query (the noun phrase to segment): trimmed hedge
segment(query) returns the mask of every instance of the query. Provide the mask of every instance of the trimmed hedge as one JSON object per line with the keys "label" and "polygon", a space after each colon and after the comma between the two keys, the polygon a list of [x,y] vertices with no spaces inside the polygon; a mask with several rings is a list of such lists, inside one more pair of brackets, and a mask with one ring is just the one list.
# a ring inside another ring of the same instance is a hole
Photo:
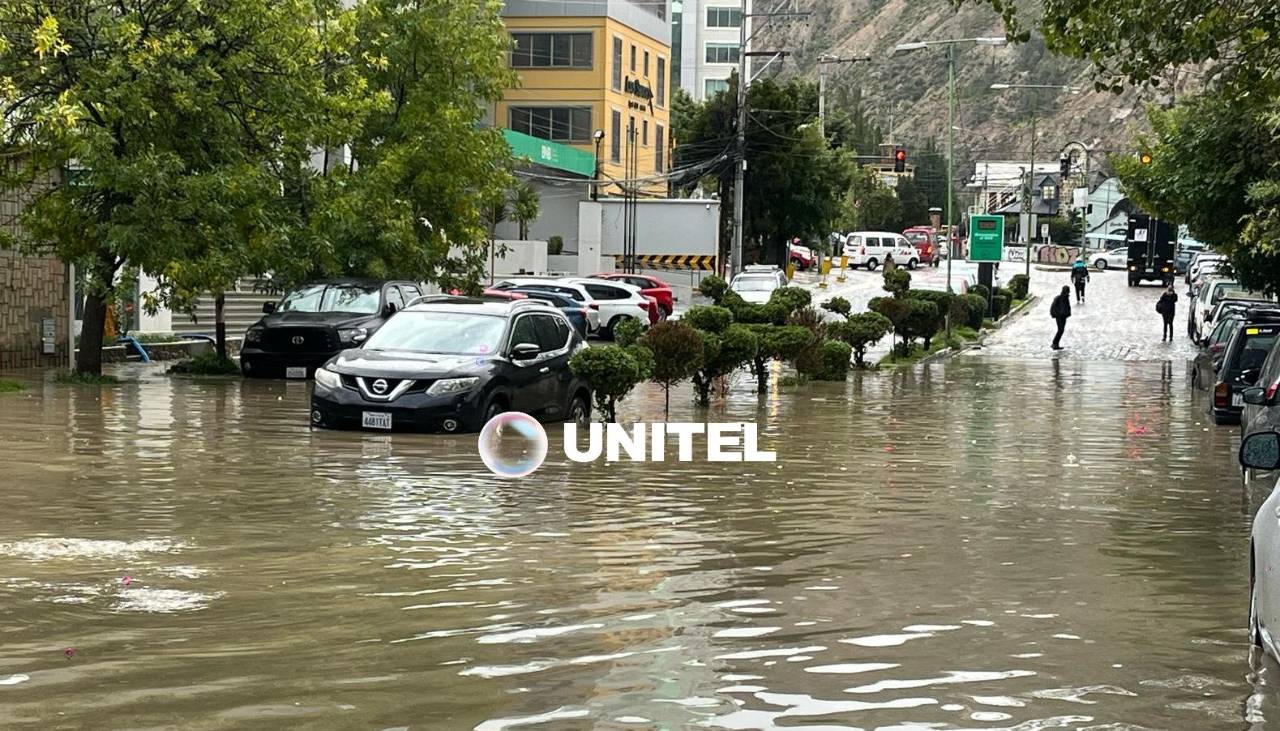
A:
{"label": "trimmed hedge", "polygon": [[822,363],[822,369],[816,378],[826,381],[841,381],[846,379],[850,364],[852,349],[847,343],[835,340],[828,340],[823,342],[821,351]]}
{"label": "trimmed hedge", "polygon": [[1015,300],[1026,300],[1029,290],[1029,277],[1023,273],[1012,277],[1009,283],[1008,289]]}
{"label": "trimmed hedge", "polygon": [[967,307],[967,315],[965,321],[965,325],[975,330],[980,330],[984,319],[985,319],[988,307],[986,299],[979,295],[973,294],[967,294],[962,298]]}

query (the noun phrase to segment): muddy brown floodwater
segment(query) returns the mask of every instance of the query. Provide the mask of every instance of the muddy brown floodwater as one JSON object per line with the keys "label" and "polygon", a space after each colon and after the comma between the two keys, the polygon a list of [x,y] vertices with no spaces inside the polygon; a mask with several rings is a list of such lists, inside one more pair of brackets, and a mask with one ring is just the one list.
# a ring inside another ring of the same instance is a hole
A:
{"label": "muddy brown floodwater", "polygon": [[[1015,361],[977,356],[898,373],[776,391],[758,400],[748,380],[706,418],[759,421],[762,448],[777,451],[777,464],[570,464],[555,428],[546,465],[526,480],[501,480],[483,469],[473,437],[314,432],[306,426],[306,383],[172,380],[153,371],[129,370],[130,383],[103,390],[32,381],[26,394],[0,395],[0,728],[606,729],[1221,728],[1263,727],[1277,712],[1273,666],[1251,675],[1247,640],[1248,522],[1266,487],[1242,486],[1233,462],[1237,430],[1212,427],[1186,384],[1185,363]],[[626,418],[660,419],[658,391],[640,390]],[[702,420],[682,391],[674,396],[672,420]]]}

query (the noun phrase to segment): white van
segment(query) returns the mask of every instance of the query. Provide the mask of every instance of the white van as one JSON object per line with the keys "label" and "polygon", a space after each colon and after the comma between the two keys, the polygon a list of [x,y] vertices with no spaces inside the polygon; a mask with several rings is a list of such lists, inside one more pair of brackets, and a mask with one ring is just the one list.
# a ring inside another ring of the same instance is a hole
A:
{"label": "white van", "polygon": [[913,269],[919,264],[919,255],[917,250],[903,235],[889,232],[863,231],[846,234],[843,254],[849,257],[849,265],[853,268],[864,266],[869,270],[874,270],[884,262],[890,254],[896,264]]}

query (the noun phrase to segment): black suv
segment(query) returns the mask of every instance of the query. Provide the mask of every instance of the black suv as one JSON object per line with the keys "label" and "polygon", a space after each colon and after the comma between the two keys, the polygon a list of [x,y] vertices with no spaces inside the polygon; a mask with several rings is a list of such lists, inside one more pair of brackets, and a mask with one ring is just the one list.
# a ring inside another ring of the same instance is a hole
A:
{"label": "black suv", "polygon": [[569,358],[586,343],[557,308],[536,300],[497,301],[493,299],[440,295],[427,297],[397,313],[359,348],[345,350],[316,371],[310,423],[318,427],[461,431],[478,431],[491,417],[506,410],[524,412],[542,420],[572,420],[584,425],[590,418],[590,392],[587,384],[571,374]]}
{"label": "black suv", "polygon": [[1280,319],[1275,311],[1266,309],[1248,311],[1226,345],[1217,373],[1217,377],[1209,407],[1209,411],[1216,424],[1240,423],[1244,404],[1244,391],[1255,384],[1261,372],[1263,364],[1280,335]]}
{"label": "black suv", "polygon": [[321,365],[343,349],[357,346],[376,330],[395,312],[422,294],[421,286],[413,282],[347,278],[309,283],[291,292],[276,303],[263,304],[264,316],[246,331],[240,357],[242,373],[247,376],[268,377],[307,378]]}

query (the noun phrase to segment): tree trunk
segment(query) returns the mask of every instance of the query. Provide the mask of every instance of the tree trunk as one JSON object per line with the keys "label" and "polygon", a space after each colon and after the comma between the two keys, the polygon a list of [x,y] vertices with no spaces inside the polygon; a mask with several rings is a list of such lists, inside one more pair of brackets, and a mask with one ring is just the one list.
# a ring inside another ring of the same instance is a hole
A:
{"label": "tree trunk", "polygon": [[669,418],[669,400],[670,385],[664,385],[664,420]]}
{"label": "tree trunk", "polygon": [[86,295],[81,334],[75,367],[75,373],[96,376],[100,376],[102,372],[102,348],[107,305],[107,294],[99,293],[90,288]]}
{"label": "tree trunk", "polygon": [[215,299],[215,345],[217,354],[220,360],[224,360],[228,359],[226,337],[225,306],[225,293],[219,293]]}
{"label": "tree trunk", "polygon": [[753,365],[757,382],[757,390],[758,394],[763,394],[767,392],[768,383],[767,360],[763,358],[756,358]]}
{"label": "tree trunk", "polygon": [[607,404],[607,419],[608,423],[616,423],[616,399],[611,396]]}

